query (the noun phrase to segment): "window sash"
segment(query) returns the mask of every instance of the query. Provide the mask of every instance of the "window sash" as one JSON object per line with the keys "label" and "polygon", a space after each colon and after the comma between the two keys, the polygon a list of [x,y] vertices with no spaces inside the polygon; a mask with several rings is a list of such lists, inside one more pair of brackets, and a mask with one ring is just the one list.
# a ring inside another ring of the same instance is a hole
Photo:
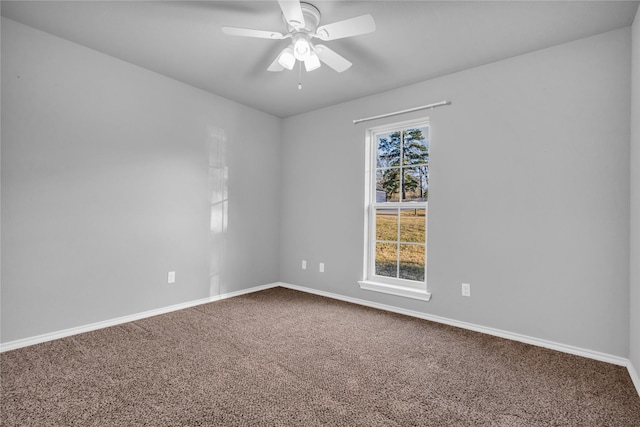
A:
{"label": "window sash", "polygon": [[[406,287],[424,290],[426,286],[427,270],[426,259],[427,243],[427,232],[426,228],[428,216],[425,218],[425,237],[424,242],[416,242],[404,241],[400,239],[401,228],[398,224],[396,239],[392,240],[377,239],[377,221],[376,208],[392,208],[397,210],[398,214],[398,221],[401,220],[400,215],[403,210],[425,209],[428,215],[427,202],[421,202],[403,203],[395,202],[393,203],[376,203],[370,205],[369,216],[369,226],[367,274],[368,280],[384,283],[388,283]],[[424,279],[420,281],[380,275],[376,273],[376,247],[378,243],[389,243],[397,246],[398,250],[396,257],[396,276],[400,276],[400,265],[402,261],[399,252],[401,245],[410,245],[424,247]]]}

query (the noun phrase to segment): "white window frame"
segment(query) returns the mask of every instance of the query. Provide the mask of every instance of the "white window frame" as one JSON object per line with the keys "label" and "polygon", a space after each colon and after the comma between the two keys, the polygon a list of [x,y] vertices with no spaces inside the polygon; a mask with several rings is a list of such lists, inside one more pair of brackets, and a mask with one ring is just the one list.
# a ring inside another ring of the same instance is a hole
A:
{"label": "white window frame", "polygon": [[[429,301],[431,294],[427,292],[427,269],[425,264],[425,276],[424,281],[417,281],[375,275],[376,212],[376,208],[400,208],[427,209],[428,202],[387,202],[381,203],[376,201],[376,179],[377,141],[378,135],[400,130],[425,127],[429,128],[429,144],[431,144],[431,131],[428,117],[414,120],[393,123],[367,129],[366,134],[365,199],[365,216],[363,278],[359,283],[361,289],[421,300]],[[427,231],[425,226],[425,253],[427,249]],[[426,219],[428,223],[428,213]]]}

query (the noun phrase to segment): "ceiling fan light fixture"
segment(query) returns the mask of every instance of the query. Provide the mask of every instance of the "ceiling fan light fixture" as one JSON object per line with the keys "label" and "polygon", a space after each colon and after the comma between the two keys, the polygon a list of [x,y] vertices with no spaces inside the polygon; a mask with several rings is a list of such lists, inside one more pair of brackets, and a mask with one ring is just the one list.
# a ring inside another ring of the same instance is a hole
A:
{"label": "ceiling fan light fixture", "polygon": [[305,61],[311,54],[311,46],[308,39],[302,34],[299,34],[294,37],[293,52],[295,58],[301,61]]}
{"label": "ceiling fan light fixture", "polygon": [[309,72],[314,70],[320,67],[320,62],[319,58],[316,53],[312,52],[309,56],[304,62],[306,71]]}
{"label": "ceiling fan light fixture", "polygon": [[296,60],[293,51],[291,47],[286,47],[280,54],[277,61],[283,67],[289,70],[292,70],[295,64]]}

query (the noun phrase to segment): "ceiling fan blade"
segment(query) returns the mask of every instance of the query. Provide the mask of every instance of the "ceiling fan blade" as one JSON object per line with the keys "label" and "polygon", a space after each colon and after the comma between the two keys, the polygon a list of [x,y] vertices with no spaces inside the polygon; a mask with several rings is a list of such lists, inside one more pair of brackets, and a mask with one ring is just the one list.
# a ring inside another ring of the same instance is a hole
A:
{"label": "ceiling fan blade", "polygon": [[367,14],[318,27],[316,33],[318,38],[325,41],[332,40],[364,34],[370,33],[376,30],[376,26],[375,22],[371,14]]}
{"label": "ceiling fan blade", "polygon": [[297,29],[305,27],[305,22],[301,6],[299,0],[278,0],[281,9],[287,23],[291,26]]}
{"label": "ceiling fan blade", "polygon": [[286,36],[278,32],[251,29],[234,27],[226,27],[222,27],[222,32],[228,35],[250,37],[270,39],[282,39],[286,37]]}
{"label": "ceiling fan blade", "polygon": [[351,67],[352,63],[343,57],[327,47],[323,45],[315,45],[315,51],[321,61],[336,71],[340,73],[346,70]]}

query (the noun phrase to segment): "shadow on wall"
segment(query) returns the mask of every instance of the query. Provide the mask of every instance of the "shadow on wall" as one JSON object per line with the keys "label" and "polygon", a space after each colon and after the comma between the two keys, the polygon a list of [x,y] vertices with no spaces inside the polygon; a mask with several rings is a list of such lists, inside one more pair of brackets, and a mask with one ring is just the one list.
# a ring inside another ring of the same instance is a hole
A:
{"label": "shadow on wall", "polygon": [[219,295],[227,290],[228,284],[227,272],[225,270],[226,262],[225,258],[227,242],[228,210],[228,176],[227,153],[227,139],[225,131],[219,128],[209,128],[209,159],[208,172],[210,199],[210,225],[209,248],[210,258],[209,265],[209,296]]}

